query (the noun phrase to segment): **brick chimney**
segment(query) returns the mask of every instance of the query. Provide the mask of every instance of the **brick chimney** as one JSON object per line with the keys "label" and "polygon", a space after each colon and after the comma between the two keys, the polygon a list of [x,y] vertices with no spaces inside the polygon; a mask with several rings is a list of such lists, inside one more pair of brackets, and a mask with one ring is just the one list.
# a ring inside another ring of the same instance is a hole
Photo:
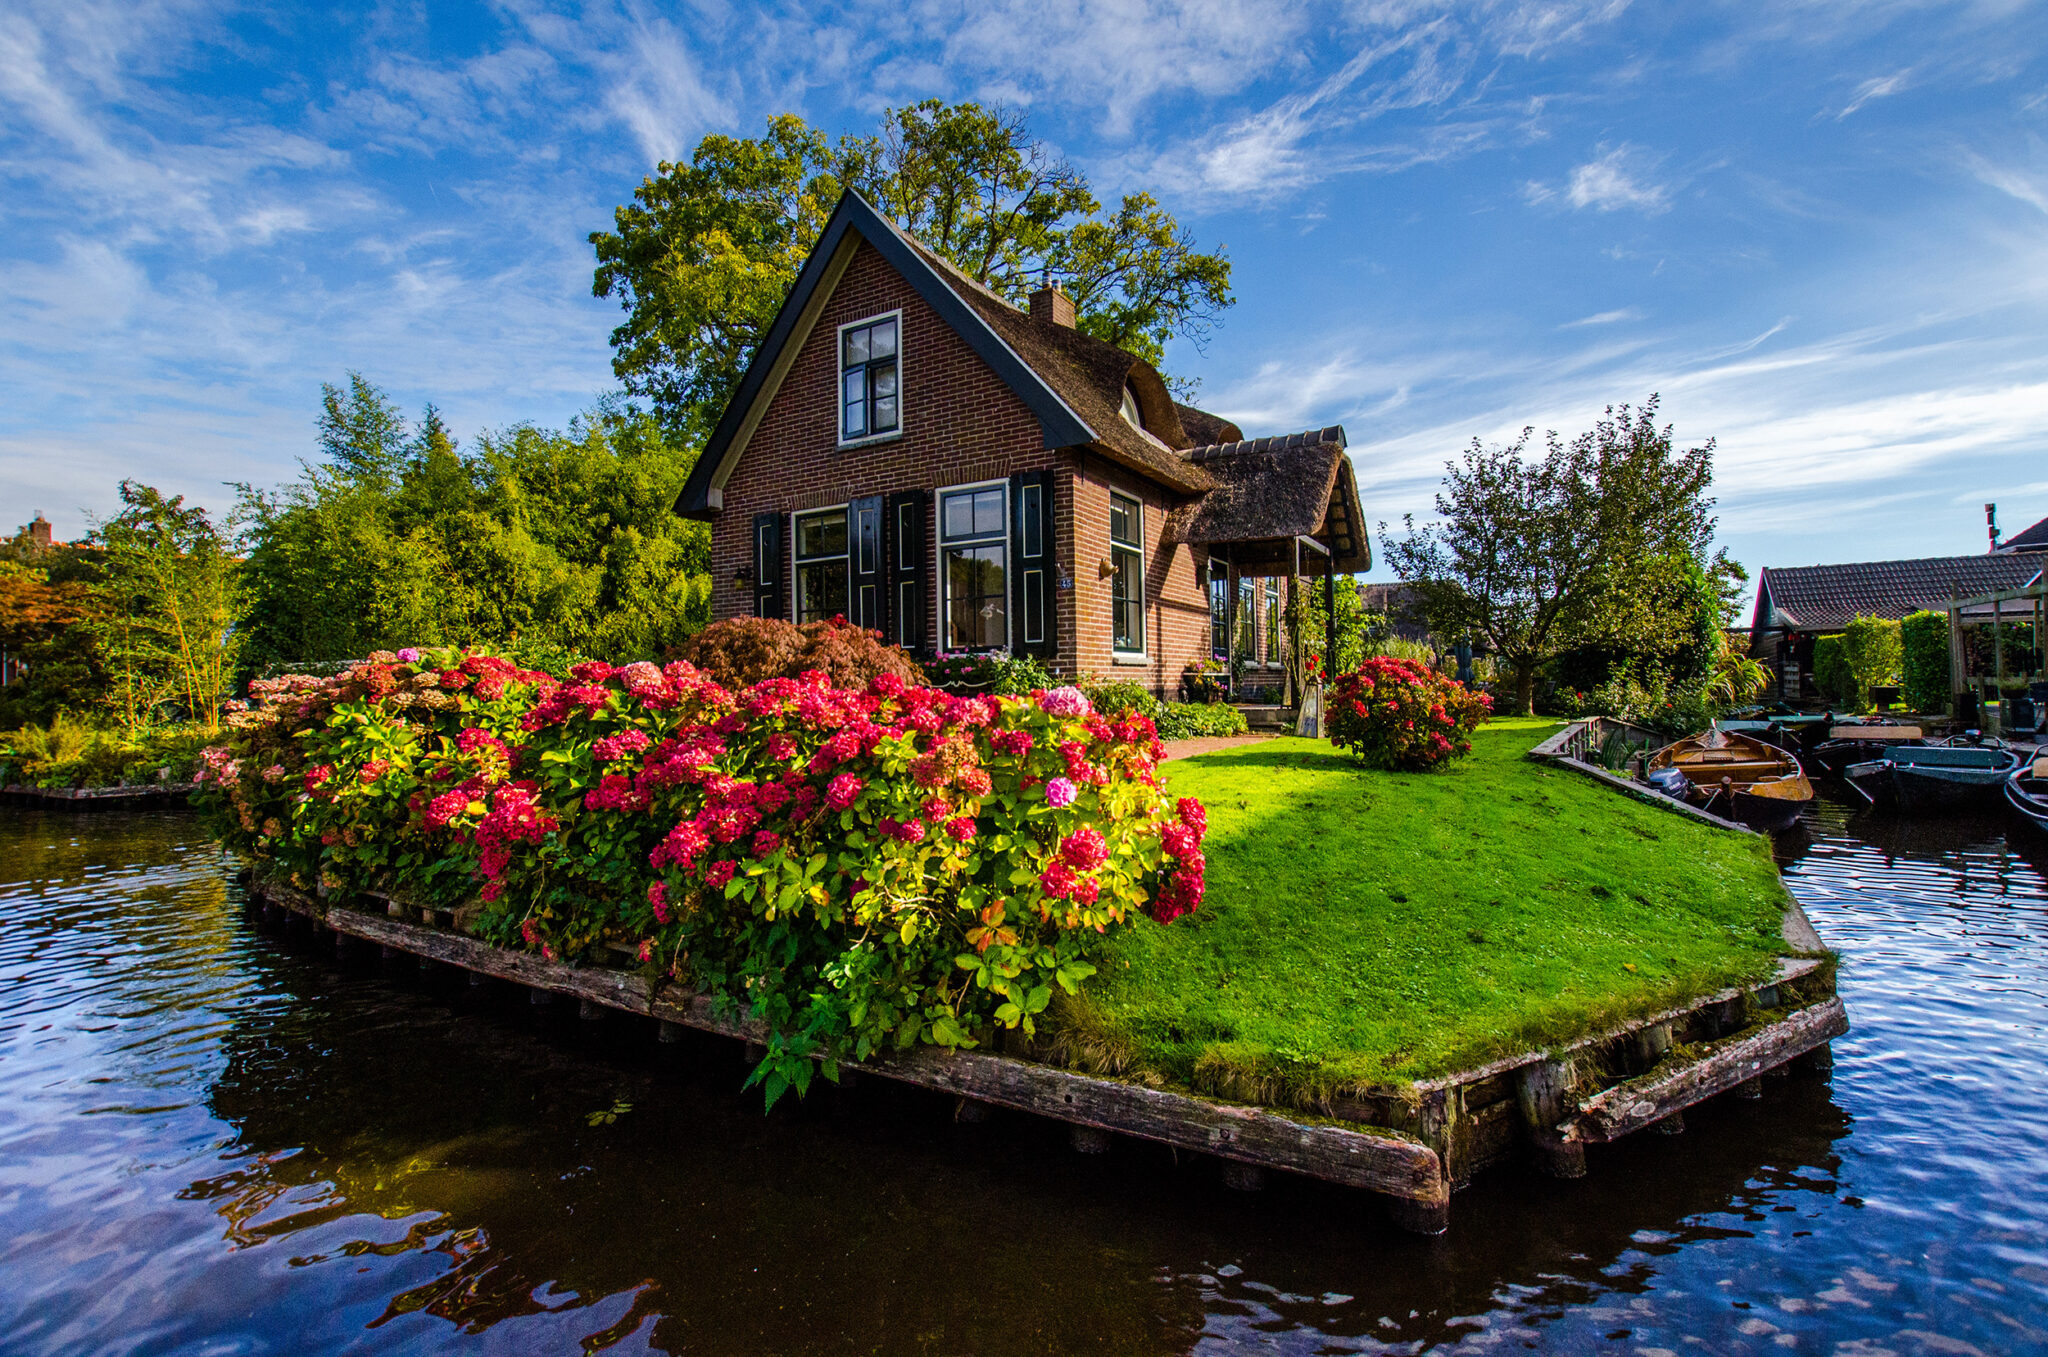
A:
{"label": "brick chimney", "polygon": [[39,511],[24,530],[32,547],[38,549],[48,549],[52,544],[52,525]]}
{"label": "brick chimney", "polygon": [[1055,284],[1049,283],[1029,295],[1029,311],[1033,318],[1074,329],[1076,316],[1073,300]]}

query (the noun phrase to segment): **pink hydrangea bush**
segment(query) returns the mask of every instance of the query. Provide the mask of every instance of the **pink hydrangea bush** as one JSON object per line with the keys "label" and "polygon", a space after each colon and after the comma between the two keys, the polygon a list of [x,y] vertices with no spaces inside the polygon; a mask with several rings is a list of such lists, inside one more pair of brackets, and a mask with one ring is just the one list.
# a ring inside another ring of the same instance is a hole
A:
{"label": "pink hydrangea bush", "polygon": [[1142,913],[1164,923],[1200,905],[1204,887],[1202,807],[1164,795],[1156,772],[1161,750],[1149,718],[1100,716],[1074,688],[1013,697],[951,695],[883,673],[862,691],[833,688],[819,672],[731,691],[687,663],[578,664],[563,683],[488,656],[424,650],[414,664],[380,657],[333,680],[289,679],[255,687],[246,724],[209,761],[220,830],[231,843],[307,884],[387,889],[445,907],[480,906],[474,928],[492,941],[574,961],[622,945],[659,976],[718,995],[767,1022],[776,1035],[758,1075],[774,1093],[807,1082],[814,1054],[831,1061],[922,1042],[971,1046],[1002,1026],[1030,1032],[1058,989],[1072,993],[1092,972],[1097,941]]}
{"label": "pink hydrangea bush", "polygon": [[1327,698],[1327,729],[1332,742],[1351,751],[1369,766],[1406,771],[1427,770],[1470,752],[1469,734],[1489,717],[1491,698],[1413,660],[1374,656],[1336,679]]}

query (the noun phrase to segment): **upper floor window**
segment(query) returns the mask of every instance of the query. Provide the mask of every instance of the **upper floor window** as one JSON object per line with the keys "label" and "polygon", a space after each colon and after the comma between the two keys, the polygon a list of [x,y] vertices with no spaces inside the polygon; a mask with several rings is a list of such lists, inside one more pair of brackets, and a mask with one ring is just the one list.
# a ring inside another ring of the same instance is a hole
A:
{"label": "upper floor window", "polygon": [[848,550],[847,511],[844,507],[821,512],[800,514],[794,518],[795,620],[799,624],[829,619],[847,613],[848,595]]}
{"label": "upper floor window", "polygon": [[1129,386],[1125,386],[1122,392],[1120,414],[1125,421],[1141,431],[1144,427],[1141,411],[1134,393]]}
{"label": "upper floor window", "polygon": [[1144,626],[1144,568],[1141,503],[1126,496],[1112,493],[1110,499],[1111,585],[1113,649],[1120,653],[1143,655],[1145,649]]}
{"label": "upper floor window", "polygon": [[840,363],[841,443],[852,442],[892,434],[900,430],[899,315],[893,315],[840,328]]}

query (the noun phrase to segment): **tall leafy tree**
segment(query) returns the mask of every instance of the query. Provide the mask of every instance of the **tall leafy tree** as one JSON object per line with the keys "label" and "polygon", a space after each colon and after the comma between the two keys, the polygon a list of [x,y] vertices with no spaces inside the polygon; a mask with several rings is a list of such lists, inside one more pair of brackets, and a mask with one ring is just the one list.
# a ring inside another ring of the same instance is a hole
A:
{"label": "tall leafy tree", "polygon": [[1019,302],[1045,279],[1059,282],[1076,300],[1080,328],[1158,364],[1166,342],[1177,335],[1200,339],[1230,301],[1230,263],[1222,252],[1201,252],[1188,232],[1148,194],[1130,194],[1106,211],[1081,173],[1032,136],[1020,115],[1001,109],[929,100],[888,113],[879,136],[829,138],[793,114],[773,117],[761,138],[706,137],[687,164],[663,163],[615,213],[613,231],[593,233],[596,296],[618,298],[627,318],[613,333],[614,371],[631,392],[648,397],[665,422],[692,442],[708,433],[844,189],[857,189],[940,255],[1000,295]]}
{"label": "tall leafy tree", "polygon": [[89,541],[102,551],[102,575],[93,587],[92,623],[114,679],[120,716],[132,732],[151,719],[159,707],[170,704],[210,728],[218,725],[220,703],[227,692],[240,641],[235,624],[239,610],[237,571],[228,534],[210,520],[205,510],[140,483],[128,479],[120,482],[121,511],[95,524]]}
{"label": "tall leafy tree", "polygon": [[1385,539],[1386,559],[1402,578],[1415,586],[1419,603],[1439,635],[1479,637],[1513,675],[1516,710],[1530,713],[1537,671],[1577,639],[1641,620],[1614,614],[1638,585],[1678,562],[1703,563],[1715,529],[1711,494],[1713,442],[1681,451],[1674,447],[1671,425],[1656,426],[1659,398],[1653,394],[1640,408],[1611,407],[1592,429],[1567,442],[1547,433],[1540,457],[1531,454],[1532,427],[1513,443],[1489,449],[1476,439],[1460,461],[1448,463],[1444,489],[1435,498],[1438,521],[1418,528],[1411,515],[1404,519],[1406,537]]}
{"label": "tall leafy tree", "polygon": [[[323,403],[322,458],[307,464],[298,481],[271,492],[242,486],[248,608],[244,626],[250,668],[344,659],[414,644],[516,646],[550,653],[599,650],[613,658],[655,657],[708,622],[708,533],[704,526],[676,518],[671,507],[693,461],[647,412],[617,401],[605,402],[561,432],[520,425],[459,445],[431,405],[416,426],[382,415],[396,409],[377,387],[352,373],[350,389]],[[326,435],[335,423],[376,430],[380,457],[365,458],[358,443],[336,444]],[[326,418],[337,404],[347,419]]]}

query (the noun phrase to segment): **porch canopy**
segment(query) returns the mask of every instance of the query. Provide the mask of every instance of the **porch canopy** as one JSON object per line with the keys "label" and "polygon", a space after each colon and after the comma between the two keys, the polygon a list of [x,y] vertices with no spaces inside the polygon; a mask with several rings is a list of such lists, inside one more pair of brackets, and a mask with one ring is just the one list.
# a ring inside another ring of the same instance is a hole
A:
{"label": "porch canopy", "polygon": [[1181,454],[1210,475],[1217,484],[1191,510],[1178,536],[1195,551],[1229,563],[1233,577],[1322,576],[1325,582],[1326,655],[1335,655],[1334,579],[1339,574],[1357,574],[1372,568],[1371,546],[1343,428],[1331,426],[1320,430],[1196,447]]}

